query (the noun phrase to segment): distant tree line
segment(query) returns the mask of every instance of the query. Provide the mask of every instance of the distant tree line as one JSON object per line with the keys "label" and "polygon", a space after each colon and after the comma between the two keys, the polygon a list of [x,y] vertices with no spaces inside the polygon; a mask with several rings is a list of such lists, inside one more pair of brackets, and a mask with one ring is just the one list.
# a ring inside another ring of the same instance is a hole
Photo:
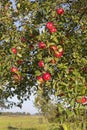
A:
{"label": "distant tree line", "polygon": [[22,112],[0,112],[0,115],[4,115],[2,116],[6,115],[10,116],[11,115],[32,115],[30,113]]}

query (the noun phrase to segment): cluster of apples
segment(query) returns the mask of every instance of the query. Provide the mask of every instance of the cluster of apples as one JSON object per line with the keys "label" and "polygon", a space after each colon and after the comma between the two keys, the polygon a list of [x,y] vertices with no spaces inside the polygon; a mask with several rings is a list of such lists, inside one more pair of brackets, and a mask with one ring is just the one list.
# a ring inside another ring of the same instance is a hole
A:
{"label": "cluster of apples", "polygon": [[[51,45],[53,46],[50,46],[50,51],[53,51],[55,57],[60,58],[62,57],[63,53],[63,48],[61,48],[63,47],[59,48],[55,45]],[[46,28],[50,31],[51,34],[57,32],[57,30],[53,23],[54,22],[49,22],[46,24]],[[58,15],[63,15],[64,13],[64,9],[62,8],[58,8],[56,11]]]}
{"label": "cluster of apples", "polygon": [[[55,57],[60,58],[62,57],[63,53],[63,49],[61,48],[59,48],[55,45],[51,45],[49,48],[51,52],[52,52]],[[51,74],[48,72],[44,72],[42,75],[37,77],[37,80],[41,82],[42,83],[45,81],[49,81],[51,78]],[[13,66],[12,68],[11,66],[11,72],[13,73],[14,79],[14,80],[18,81],[22,79],[22,77],[19,73],[19,71],[17,67]],[[51,34],[57,32],[57,30],[53,23],[51,22],[49,22],[46,24],[47,30],[48,28]],[[45,43],[41,41],[38,45],[40,49],[45,49],[46,48],[46,44]],[[58,15],[60,15],[64,14],[64,9],[60,8],[59,7],[56,11]],[[44,64],[43,60],[40,60],[38,64],[38,65],[40,68],[44,68],[45,65]],[[12,53],[16,55],[17,53],[17,48],[15,47],[11,49]],[[26,38],[22,37],[19,39],[23,42],[26,42],[28,40]],[[22,60],[18,60],[17,62],[18,64],[22,64],[23,61]],[[51,63],[55,63],[56,62],[53,58],[51,61]],[[34,47],[31,45],[28,47],[32,50]]]}
{"label": "cluster of apples", "polygon": [[83,104],[83,105],[87,103],[87,97],[82,97],[81,99],[77,99],[76,102],[79,103]]}
{"label": "cluster of apples", "polygon": [[58,31],[57,30],[53,23],[52,22],[48,22],[46,25],[47,28],[49,29],[50,33],[54,33]]}
{"label": "cluster of apples", "polygon": [[[49,81],[51,78],[51,74],[49,72],[45,72],[41,75],[37,76],[37,79],[39,83],[44,83],[44,81]],[[46,49],[46,44],[43,42],[39,42],[38,47],[43,50],[44,49]],[[45,64],[44,64],[43,60],[41,60],[38,62],[38,66],[41,68],[44,68]]]}
{"label": "cluster of apples", "polygon": [[63,54],[63,48],[61,47],[58,48],[56,45],[51,45],[50,48],[50,50],[56,58],[61,58]]}
{"label": "cluster of apples", "polygon": [[[63,48],[62,47],[60,48],[56,47],[58,46],[54,44],[49,47],[50,51],[50,53],[51,51],[56,58],[61,58],[63,54]],[[44,81],[49,81],[51,78],[51,74],[49,72],[45,72],[41,75],[37,76],[37,79],[39,83],[44,83]],[[49,31],[51,34],[57,32],[57,30],[53,23],[54,22],[47,22],[46,27]],[[46,45],[42,40],[40,43],[39,41],[38,47],[41,49],[46,49]],[[64,14],[64,9],[62,8],[58,8],[56,11],[58,15],[60,15]],[[44,64],[43,60],[41,60],[38,62],[38,66],[41,68],[44,68],[45,64]],[[55,63],[57,62],[53,59],[49,62],[54,63]]]}
{"label": "cluster of apples", "polygon": [[[63,54],[63,48],[59,48],[55,45],[52,45],[49,47],[50,53],[51,51],[56,58],[61,58]],[[37,77],[37,80],[41,83],[43,83],[45,81],[49,81],[51,78],[51,74],[49,72],[45,72],[44,74]],[[39,48],[43,50],[46,49],[46,44],[45,43],[41,41],[40,43],[39,41],[39,45],[38,43]],[[40,68],[44,68],[45,65],[43,61],[44,60],[40,60],[38,63],[38,65]],[[56,63],[56,61],[57,60],[53,59],[49,62],[54,63]]]}
{"label": "cluster of apples", "polygon": [[[54,22],[48,22],[46,25],[46,26],[50,32],[51,34],[57,32],[57,30],[53,23]],[[63,15],[64,13],[64,9],[62,8],[58,8],[56,11],[58,15]]]}
{"label": "cluster of apples", "polygon": [[[10,69],[11,73],[13,73],[14,80],[17,82],[22,80],[22,76],[19,72],[18,67],[12,66]],[[13,54],[17,54],[17,48],[15,47],[11,49],[11,50]],[[17,60],[17,63],[21,65],[23,61],[21,60]]]}

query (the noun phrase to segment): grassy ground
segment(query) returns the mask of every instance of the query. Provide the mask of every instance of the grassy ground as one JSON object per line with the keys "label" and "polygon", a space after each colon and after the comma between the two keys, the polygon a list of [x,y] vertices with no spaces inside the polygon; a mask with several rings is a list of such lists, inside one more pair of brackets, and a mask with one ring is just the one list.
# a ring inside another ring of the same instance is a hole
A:
{"label": "grassy ground", "polygon": [[[67,130],[87,130],[87,124],[86,120],[83,124],[84,125],[83,128],[79,127],[80,126],[81,126],[81,122],[77,123],[80,125],[78,126],[77,124],[76,126],[76,122],[70,123],[64,122],[66,123],[62,124],[63,128],[59,128],[62,126],[58,123],[50,123],[42,116],[30,116],[18,115],[20,116],[14,115],[10,116],[2,115],[0,117],[0,130],[64,130],[62,129]],[[78,120],[76,121],[78,122]]]}
{"label": "grassy ground", "polygon": [[49,124],[47,120],[43,117],[39,116],[0,116],[0,130],[48,130]]}

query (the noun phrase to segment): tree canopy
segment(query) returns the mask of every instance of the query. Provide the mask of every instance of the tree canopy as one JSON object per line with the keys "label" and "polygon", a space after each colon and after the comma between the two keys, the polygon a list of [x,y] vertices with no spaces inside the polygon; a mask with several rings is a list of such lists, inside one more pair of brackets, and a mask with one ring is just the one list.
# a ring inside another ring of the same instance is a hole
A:
{"label": "tree canopy", "polygon": [[1,0],[0,3],[0,98],[3,99],[3,98],[7,99],[16,95],[19,100],[23,103],[23,99],[29,98],[32,92],[37,95],[45,97],[47,101],[51,99],[50,97],[53,95],[60,98],[63,102],[63,104],[70,104],[70,106],[74,108],[78,106],[85,107],[85,103],[87,102],[87,21],[87,0],[56,0],[54,3],[54,0],[37,0],[33,1],[25,0],[12,0],[14,1],[6,0]]}

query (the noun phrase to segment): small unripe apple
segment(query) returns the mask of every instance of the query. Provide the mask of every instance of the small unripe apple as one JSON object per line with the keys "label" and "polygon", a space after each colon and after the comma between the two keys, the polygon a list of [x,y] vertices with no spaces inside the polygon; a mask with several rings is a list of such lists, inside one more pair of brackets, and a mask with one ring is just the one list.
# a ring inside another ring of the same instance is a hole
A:
{"label": "small unripe apple", "polygon": [[44,81],[42,76],[40,75],[41,76],[37,76],[37,81],[38,79],[39,83],[43,83]]}
{"label": "small unripe apple", "polygon": [[38,63],[38,66],[42,68],[44,67],[44,63],[41,59]]}
{"label": "small unripe apple", "polygon": [[51,78],[51,77],[50,73],[46,72],[43,74],[43,78],[45,81],[49,81]]}
{"label": "small unripe apple", "polygon": [[11,72],[16,73],[18,72],[18,68],[16,67],[11,67]]}
{"label": "small unripe apple", "polygon": [[58,8],[56,11],[58,15],[60,15],[64,14],[64,9],[62,8]]}
{"label": "small unripe apple", "polygon": [[50,28],[50,32],[51,34],[57,32],[57,30],[54,26],[51,30]]}
{"label": "small unripe apple", "polygon": [[12,48],[11,51],[14,53],[12,54],[17,54],[17,49],[16,48]]}
{"label": "small unripe apple", "polygon": [[46,44],[43,42],[39,42],[38,46],[39,46],[40,49],[45,49],[46,48]]}
{"label": "small unripe apple", "polygon": [[21,7],[20,3],[17,3],[17,8],[19,9]]}
{"label": "small unripe apple", "polygon": [[48,22],[46,25],[46,26],[48,29],[52,29],[53,27],[53,23],[52,22]]}

